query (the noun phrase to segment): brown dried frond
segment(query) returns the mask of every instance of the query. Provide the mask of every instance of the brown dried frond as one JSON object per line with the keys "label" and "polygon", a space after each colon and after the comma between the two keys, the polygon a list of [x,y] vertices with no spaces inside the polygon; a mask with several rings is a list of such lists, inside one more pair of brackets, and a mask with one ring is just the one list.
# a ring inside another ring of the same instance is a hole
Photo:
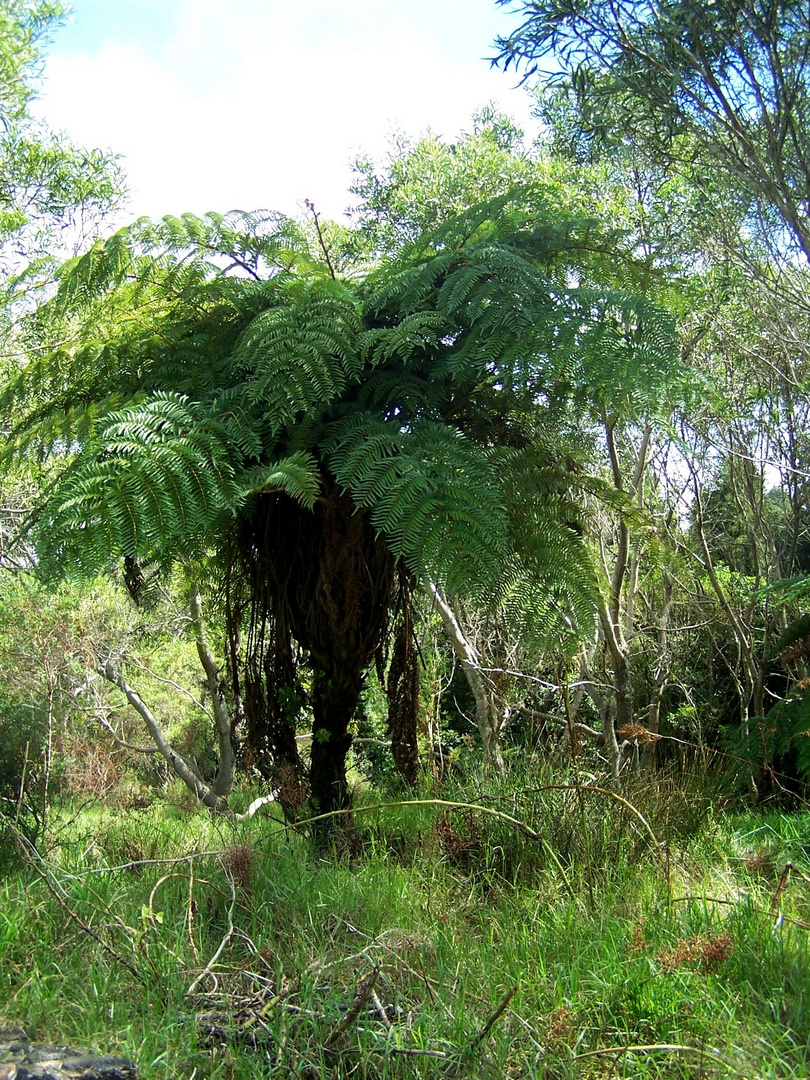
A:
{"label": "brown dried frond", "polygon": [[633,930],[630,945],[630,951],[637,954],[646,951],[647,945],[644,936],[645,925],[642,915],[638,915]]}
{"label": "brown dried frond", "polygon": [[289,763],[282,763],[275,766],[272,771],[274,781],[278,788],[278,800],[285,812],[294,814],[306,805],[309,799],[309,788],[299,770]]}
{"label": "brown dried frond", "polygon": [[616,733],[619,738],[629,741],[635,741],[645,743],[652,743],[658,741],[662,736],[649,731],[644,726],[637,724],[628,724],[618,728]]}
{"label": "brown dried frond", "polygon": [[224,869],[238,887],[246,892],[250,892],[253,868],[255,863],[255,852],[250,846],[244,843],[234,843],[224,850],[221,857]]}
{"label": "brown dried frond", "polygon": [[776,662],[782,665],[786,665],[796,661],[800,661],[810,657],[810,635],[802,639],[794,642],[779,653],[775,658]]}
{"label": "brown dried frond", "polygon": [[700,958],[701,970],[707,974],[713,974],[729,959],[733,952],[734,944],[732,935],[727,934],[709,938],[704,944]]}
{"label": "brown dried frond", "polygon": [[470,818],[470,826],[468,835],[459,834],[445,817],[436,822],[434,829],[442,852],[452,863],[457,865],[480,853],[483,849],[483,839],[480,828],[474,818]]}
{"label": "brown dried frond", "polygon": [[773,872],[774,868],[773,858],[768,850],[759,849],[748,857],[745,861],[745,868],[750,872],[768,876]]}
{"label": "brown dried frond", "polygon": [[574,1018],[570,1010],[565,1006],[559,1006],[549,1016],[546,1023],[545,1040],[551,1046],[572,1046],[575,1036],[575,1029]]}
{"label": "brown dried frond", "polygon": [[697,934],[691,939],[679,939],[674,948],[661,950],[657,955],[656,959],[664,972],[670,974],[682,967],[691,967],[703,974],[715,974],[731,955],[734,947],[733,938],[728,933],[707,938]]}

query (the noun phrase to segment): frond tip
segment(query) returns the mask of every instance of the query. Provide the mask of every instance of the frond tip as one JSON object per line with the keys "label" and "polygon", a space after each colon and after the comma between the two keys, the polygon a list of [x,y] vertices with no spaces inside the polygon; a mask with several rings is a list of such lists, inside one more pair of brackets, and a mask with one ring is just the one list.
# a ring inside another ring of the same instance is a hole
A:
{"label": "frond tip", "polygon": [[218,522],[234,508],[241,495],[221,427],[177,394],[157,393],[141,405],[111,414],[93,439],[76,456],[37,511],[31,526],[43,574],[66,572],[82,576],[93,575],[123,555],[147,560],[161,558],[169,548],[183,548],[188,551],[204,546]]}

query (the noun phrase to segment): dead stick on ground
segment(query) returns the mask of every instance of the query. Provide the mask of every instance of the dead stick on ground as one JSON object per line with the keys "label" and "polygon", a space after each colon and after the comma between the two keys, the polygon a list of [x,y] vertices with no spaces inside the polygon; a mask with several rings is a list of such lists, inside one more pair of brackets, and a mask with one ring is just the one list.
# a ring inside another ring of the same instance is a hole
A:
{"label": "dead stick on ground", "polygon": [[15,827],[9,823],[7,824],[14,836],[19,854],[25,863],[30,866],[41,879],[49,892],[68,916],[81,930],[87,934],[105,951],[119,963],[140,983],[146,985],[146,980],[144,974],[140,972],[111,946],[95,931],[81,919],[60,894],[50,879],[47,872],[38,865],[37,859],[32,856],[26,841]]}
{"label": "dead stick on ground", "polygon": [[371,998],[374,1006],[383,1023],[387,1029],[391,1030],[392,1025],[386,1010],[375,991],[372,991]]}
{"label": "dead stick on ground", "polygon": [[186,992],[186,996],[192,996],[205,977],[213,976],[213,968],[233,935],[234,931],[233,915],[236,904],[236,889],[234,880],[229,876],[229,884],[231,888],[231,901],[228,911],[228,926],[218,948],[205,967],[193,981]]}
{"label": "dead stick on ground", "polygon": [[772,900],[770,910],[772,915],[775,912],[787,883],[790,873],[793,869],[793,863],[787,862],[782,873],[774,896]]}
{"label": "dead stick on ground", "polygon": [[506,1010],[518,989],[518,985],[514,985],[507,993],[495,1011],[478,1034],[469,1045],[468,1052],[473,1050],[479,1046],[487,1036]]}
{"label": "dead stick on ground", "polygon": [[194,916],[196,907],[196,903],[194,899],[194,859],[189,857],[188,862],[189,871],[188,878],[187,909],[187,927],[189,942],[196,965],[200,963],[199,955],[194,937]]}
{"label": "dead stick on ground", "polygon": [[358,984],[353,1004],[345,1017],[330,1034],[325,1043],[325,1048],[329,1050],[337,1049],[336,1042],[339,1036],[347,1030],[356,1020],[363,1008],[369,1001],[381,969],[376,965],[374,970]]}

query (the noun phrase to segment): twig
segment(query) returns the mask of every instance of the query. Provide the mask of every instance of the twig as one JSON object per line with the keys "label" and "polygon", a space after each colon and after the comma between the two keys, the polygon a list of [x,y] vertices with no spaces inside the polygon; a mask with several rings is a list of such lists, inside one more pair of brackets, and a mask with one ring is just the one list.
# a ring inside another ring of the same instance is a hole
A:
{"label": "twig", "polygon": [[[739,899],[735,900],[708,896],[696,895],[684,895],[684,896],[673,898],[672,903],[693,902],[700,902],[720,904],[733,907],[740,903]],[[788,916],[780,915],[780,918],[783,922],[787,922],[801,929],[810,930],[810,923]],[[758,914],[766,916],[772,914],[772,908],[769,912],[755,904],[751,904],[751,910]],[[803,875],[803,879],[807,880]]]}
{"label": "twig", "polygon": [[126,659],[158,682],[171,687],[187,697],[208,719],[213,720],[212,715],[201,701],[190,691],[185,687],[173,680],[159,675],[131,654],[127,654]]}
{"label": "twig", "polygon": [[237,897],[235,883],[231,876],[227,877],[231,888],[231,903],[228,909],[228,927],[216,951],[204,968],[191,984],[186,992],[186,996],[193,996],[203,979],[212,974],[212,970],[234,933],[233,915]]}
{"label": "twig", "polygon": [[336,274],[330,256],[330,245],[327,244],[320,225],[320,216],[312,202],[308,198],[304,200],[306,207],[312,215],[314,222],[319,244],[324,256],[331,278],[336,281]]}
{"label": "twig", "polygon": [[[513,826],[533,840],[541,840],[542,836],[525,823],[505,813],[477,804],[436,799],[406,800],[336,810],[280,826],[278,831],[294,831],[304,826],[338,817],[391,808],[434,806],[474,811],[497,818]],[[602,790],[594,787],[586,790]],[[638,814],[634,807],[630,807]]]}
{"label": "twig", "polygon": [[327,1050],[336,1050],[338,1037],[354,1024],[361,1011],[369,1001],[380,973],[380,968],[376,965],[372,972],[358,984],[352,1006],[342,1021],[334,1029],[327,1038],[324,1045]]}
{"label": "twig", "polygon": [[387,1047],[386,1050],[375,1050],[371,1048],[367,1051],[374,1054],[400,1054],[401,1057],[449,1057],[450,1055],[441,1050],[409,1050],[405,1047]]}
{"label": "twig", "polygon": [[606,1056],[613,1054],[623,1055],[628,1053],[669,1052],[676,1052],[696,1054],[702,1056],[708,1054],[729,1068],[733,1068],[730,1063],[724,1060],[719,1051],[714,1048],[699,1047],[677,1044],[649,1044],[643,1045],[615,1046],[588,1051],[575,1055],[575,1060],[579,1061],[588,1058]]}
{"label": "twig", "polygon": [[141,746],[136,744],[130,743],[118,736],[111,724],[99,707],[95,711],[96,720],[110,735],[118,746],[122,748],[143,754],[159,754],[160,752],[156,746]]}
{"label": "twig", "polygon": [[482,1029],[469,1045],[468,1052],[470,1052],[479,1046],[487,1036],[506,1010],[518,989],[518,985],[514,985],[507,993],[500,1003],[497,1008],[487,1021]]}
{"label": "twig", "polygon": [[29,750],[29,741],[26,741],[18,796],[14,822],[15,832],[19,824],[20,814],[24,796],[25,783],[28,764]]}
{"label": "twig", "polygon": [[771,915],[775,912],[787,883],[790,873],[793,869],[793,864],[788,861],[785,865],[779,880],[775,893],[771,902],[770,909]]}
{"label": "twig", "polygon": [[9,823],[9,827],[14,835],[20,855],[27,864],[31,866],[42,880],[49,892],[68,916],[80,929],[91,937],[96,943],[119,963],[142,985],[147,985],[147,978],[123,957],[96,932],[82,920],[55,888],[48,875],[38,864],[37,860],[33,858],[28,850],[29,846],[16,827]]}
{"label": "twig", "polygon": [[194,883],[194,863],[193,858],[188,858],[188,865],[189,869],[188,878],[187,911],[187,917],[188,937],[193,956],[196,964],[199,965],[200,959],[194,938],[193,929],[195,903],[193,895]]}
{"label": "twig", "polygon": [[170,857],[140,860],[134,860],[124,864],[120,864],[112,867],[98,867],[70,875],[72,878],[79,879],[91,875],[112,873],[155,865],[177,865],[197,858],[220,857],[225,853],[221,850],[211,850],[209,851],[196,852],[178,857]]}
{"label": "twig", "polygon": [[374,1006],[383,1023],[388,1030],[392,1030],[392,1025],[385,1008],[382,1004],[375,990],[372,990],[371,999]]}

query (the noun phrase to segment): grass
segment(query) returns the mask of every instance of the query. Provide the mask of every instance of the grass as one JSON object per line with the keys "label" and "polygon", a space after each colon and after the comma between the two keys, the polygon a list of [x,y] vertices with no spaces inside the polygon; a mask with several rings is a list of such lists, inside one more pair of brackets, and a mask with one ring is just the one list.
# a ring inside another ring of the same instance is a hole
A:
{"label": "grass", "polygon": [[[644,819],[610,796],[576,790],[542,774],[513,783],[422,794],[484,806],[526,822],[536,839],[501,816],[432,805],[395,807],[356,814],[343,854],[317,855],[305,839],[270,818],[233,825],[156,803],[143,811],[88,809],[53,830],[45,859],[19,868],[0,881],[0,1010],[36,1038],[131,1056],[145,1080],[156,1078],[341,1077],[619,1078],[738,1077],[787,1080],[810,1073],[810,883],[810,814],[731,815],[676,781],[626,793]],[[787,861],[794,865],[774,903]]]}

